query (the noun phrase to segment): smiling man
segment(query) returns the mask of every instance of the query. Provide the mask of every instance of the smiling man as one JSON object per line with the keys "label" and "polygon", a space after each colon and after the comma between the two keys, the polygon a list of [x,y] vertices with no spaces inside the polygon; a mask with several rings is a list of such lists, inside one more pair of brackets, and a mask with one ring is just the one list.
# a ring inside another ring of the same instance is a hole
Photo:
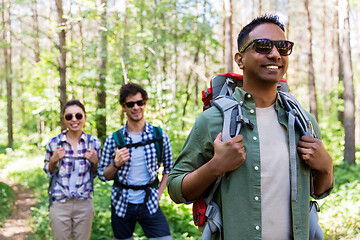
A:
{"label": "smiling man", "polygon": [[[243,125],[240,134],[227,141],[222,141],[223,116],[216,106],[206,110],[198,117],[167,181],[170,196],[177,203],[190,203],[195,201],[208,191],[219,176],[224,175],[213,199],[221,209],[223,229],[212,234],[211,239],[237,240],[242,239],[297,239],[302,240],[309,239],[309,197],[321,198],[327,196],[332,188],[333,180],[332,160],[320,139],[307,136],[300,137],[300,133],[296,132],[297,147],[296,167],[297,198],[294,202],[291,198],[290,163],[290,151],[288,133],[289,123],[284,107],[277,91],[277,85],[288,69],[289,58],[294,44],[285,38],[284,27],[279,21],[277,16],[265,15],[255,19],[242,29],[238,37],[238,51],[235,55],[235,61],[243,72],[243,88],[237,87],[232,97],[241,105],[243,116],[253,124],[253,128]],[[310,168],[316,172],[314,178],[314,192],[310,192]],[[308,113],[317,136],[320,136],[319,126],[313,117]]]}
{"label": "smiling man", "polygon": [[[146,105],[148,98],[147,92],[138,84],[131,83],[123,85],[120,91],[120,104],[127,117],[126,125],[120,129],[107,137],[104,144],[103,153],[98,169],[99,178],[103,181],[115,180],[112,187],[111,206],[111,222],[115,240],[126,239],[132,239],[136,223],[138,221],[144,231],[145,235],[150,239],[158,239],[165,240],[172,239],[167,221],[159,206],[159,200],[166,186],[166,181],[173,165],[172,151],[170,141],[168,135],[158,127],[154,127],[146,121],[144,116]],[[159,185],[158,175],[161,162],[163,165],[163,176]]]}

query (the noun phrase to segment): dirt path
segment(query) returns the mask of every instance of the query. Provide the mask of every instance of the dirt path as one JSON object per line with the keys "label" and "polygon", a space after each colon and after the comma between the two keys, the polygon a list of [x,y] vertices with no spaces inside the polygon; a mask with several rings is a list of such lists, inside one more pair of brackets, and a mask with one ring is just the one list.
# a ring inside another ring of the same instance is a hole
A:
{"label": "dirt path", "polygon": [[[0,177],[0,181],[4,182],[12,187],[14,191],[15,195],[15,202],[14,211],[12,215],[8,217],[4,225],[0,230],[0,240],[26,240],[29,235],[33,234],[31,229],[29,226],[28,221],[31,217],[31,208],[35,203],[34,196],[32,192],[28,190],[23,188],[18,184],[16,184]],[[5,176],[1,172],[0,170],[0,176]]]}

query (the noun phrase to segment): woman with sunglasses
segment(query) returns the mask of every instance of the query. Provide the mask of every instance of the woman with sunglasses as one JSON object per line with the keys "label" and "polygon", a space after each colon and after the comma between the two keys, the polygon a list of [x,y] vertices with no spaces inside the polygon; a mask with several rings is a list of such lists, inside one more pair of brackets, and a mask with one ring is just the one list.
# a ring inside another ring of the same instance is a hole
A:
{"label": "woman with sunglasses", "polygon": [[49,211],[50,225],[54,239],[57,240],[73,239],[86,240],[90,238],[92,222],[94,211],[93,203],[91,194],[93,191],[93,179],[96,174],[97,166],[100,156],[101,142],[95,137],[86,133],[82,130],[86,120],[86,115],[84,106],[79,100],[71,100],[66,103],[61,113],[61,117],[67,129],[57,136],[52,138],[47,145],[46,149],[44,170],[50,178],[49,195]]}

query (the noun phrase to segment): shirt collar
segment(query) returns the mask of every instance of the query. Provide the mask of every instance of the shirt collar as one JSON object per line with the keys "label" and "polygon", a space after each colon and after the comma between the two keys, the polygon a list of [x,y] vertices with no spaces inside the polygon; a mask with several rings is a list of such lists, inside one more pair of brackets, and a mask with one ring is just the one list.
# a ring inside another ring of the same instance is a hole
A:
{"label": "shirt collar", "polygon": [[[145,126],[143,132],[147,133],[147,134],[149,133],[151,128],[151,124],[146,121],[145,122]],[[124,124],[123,131],[124,136],[128,136],[127,123],[127,122]]]}
{"label": "shirt collar", "polygon": [[[244,102],[248,100],[252,100],[253,102],[253,95],[250,93],[245,91],[241,88],[240,87],[236,87],[234,92],[232,96],[235,100],[237,100],[242,106]],[[276,97],[275,104],[275,109],[277,110],[281,107],[282,109],[283,105],[282,101],[279,95],[279,93],[278,92]]]}
{"label": "shirt collar", "polygon": [[[68,132],[67,128],[65,131],[64,129],[60,135],[60,142],[63,143],[61,142],[66,142],[66,133]],[[82,131],[82,134],[80,138],[80,141],[82,141],[86,142],[86,135],[84,131]]]}

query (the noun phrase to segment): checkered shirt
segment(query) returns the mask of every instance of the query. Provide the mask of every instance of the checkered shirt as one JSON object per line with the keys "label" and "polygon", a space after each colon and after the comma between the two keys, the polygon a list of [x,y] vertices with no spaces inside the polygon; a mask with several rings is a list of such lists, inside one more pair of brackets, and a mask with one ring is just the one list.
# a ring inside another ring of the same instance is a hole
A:
{"label": "checkered shirt", "polygon": [[[70,198],[85,199],[90,199],[93,191],[90,173],[91,166],[89,161],[84,158],[85,153],[87,148],[89,148],[97,151],[99,160],[100,159],[101,145],[100,141],[95,137],[90,135],[90,141],[88,144],[88,135],[84,131],[82,134],[79,142],[77,146],[78,155],[76,159],[74,159],[74,152],[72,146],[66,139],[66,134],[67,130],[64,130],[61,134],[51,139],[47,145],[46,150],[44,164],[44,170],[50,178],[55,174],[50,173],[49,168],[49,162],[51,157],[59,146],[65,149],[65,157],[57,163],[56,167],[58,170],[58,178],[54,187],[53,192],[51,197],[56,201],[64,202]],[[71,174],[73,170],[73,161],[79,161],[79,174],[76,180],[76,194],[70,194],[69,189],[69,182]]]}
{"label": "checkered shirt", "polygon": [[[105,168],[109,166],[115,156],[115,151],[117,148],[115,141],[110,134],[106,139],[103,147],[102,156],[98,168],[98,175],[101,181],[107,181],[103,175]],[[116,214],[120,217],[124,217],[127,209],[129,190],[112,186],[112,191],[111,202],[115,209]],[[159,168],[156,151],[155,142],[144,146],[144,156],[147,169],[151,179],[150,181],[154,181],[157,177],[159,173]],[[163,150],[162,154],[163,160],[163,174],[169,174],[173,165],[172,149],[168,135],[163,130]],[[158,208],[158,188],[150,188],[150,195],[146,204],[146,205],[151,215],[156,212]],[[130,170],[131,158],[122,165],[116,174],[120,182],[126,185]],[[146,122],[144,130],[141,135],[143,141],[154,138],[152,125]],[[127,130],[127,124],[125,124],[123,128],[120,129],[123,133],[126,144],[131,144],[132,140],[129,136]],[[132,149],[129,149],[131,156]]]}

